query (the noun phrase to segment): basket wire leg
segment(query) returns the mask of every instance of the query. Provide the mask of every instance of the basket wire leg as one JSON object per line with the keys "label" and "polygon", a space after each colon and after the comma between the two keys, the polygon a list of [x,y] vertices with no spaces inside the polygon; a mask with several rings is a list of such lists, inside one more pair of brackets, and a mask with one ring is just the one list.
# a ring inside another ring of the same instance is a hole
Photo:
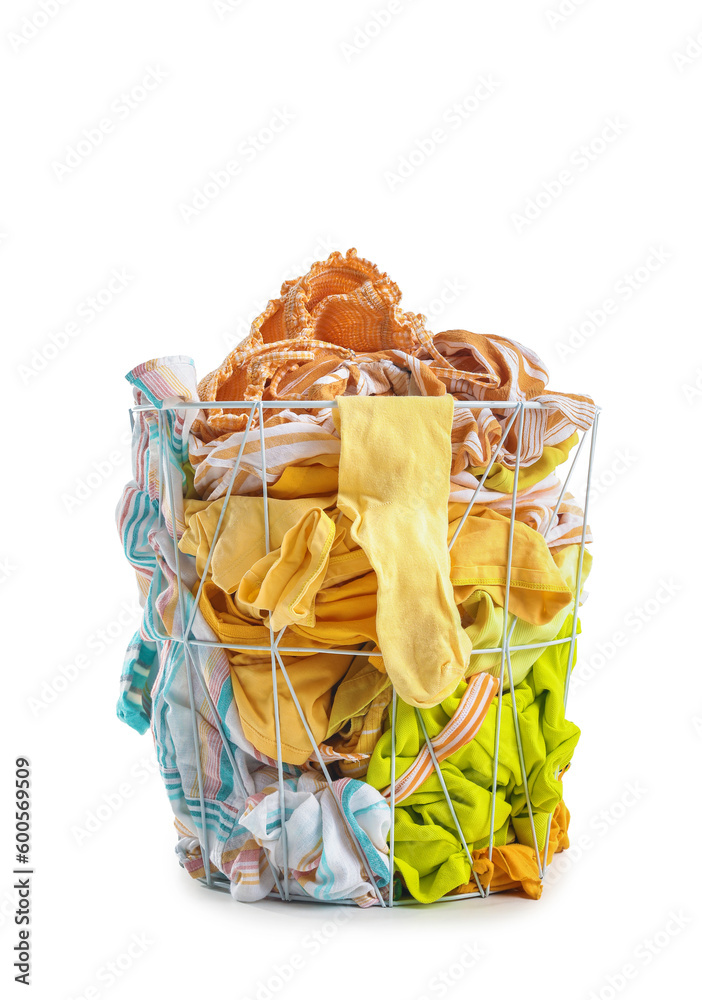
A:
{"label": "basket wire leg", "polygon": [[226,511],[243,456],[256,408],[256,402],[251,404],[248,420],[232,472],[231,479],[226,492],[221,510],[212,539],[196,594],[194,603],[187,626],[187,632],[190,637],[200,600],[219,534],[225,517]]}
{"label": "basket wire leg", "polygon": [[276,744],[280,810],[281,818],[281,839],[283,859],[283,877],[284,899],[290,902],[287,826],[287,817],[285,801],[285,790],[280,725],[279,701],[278,697],[276,661],[274,647],[274,635],[269,626],[271,649],[271,666],[274,721]]}
{"label": "basket wire leg", "polygon": [[[516,404],[519,416],[518,431],[518,439],[515,463],[507,557],[506,577],[500,671],[494,749],[493,771],[488,858],[491,862],[493,856],[495,816],[500,737],[502,700],[503,696],[504,675],[508,637],[507,631],[514,531],[516,515],[516,506],[523,433],[524,415],[524,403],[521,401]],[[490,888],[488,884],[486,895],[490,895]]]}
{"label": "basket wire leg", "polygon": [[[590,498],[591,482],[600,409],[597,407],[592,425],[582,436],[577,452],[566,479],[567,482],[579,457],[582,446],[587,435],[591,430],[589,451],[585,501],[583,513],[583,522],[573,607],[573,623],[571,635],[569,642],[569,653],[564,694],[564,713],[567,703],[571,672],[573,667],[577,632],[578,611],[582,581],[582,577]],[[548,846],[553,815],[551,812],[548,819],[543,858],[543,869],[547,863]],[[550,519],[546,534],[560,506],[565,487],[565,482],[558,503]],[[554,777],[558,777],[557,772]]]}
{"label": "basket wire leg", "polygon": [[480,478],[474,493],[463,514],[448,546],[449,553],[450,552],[469,515],[471,510],[482,487],[493,466],[500,451],[517,417],[519,412],[516,408],[503,431],[500,439],[490,458],[489,462]]}
{"label": "basket wire leg", "polygon": [[[539,878],[543,879],[544,873],[541,861],[540,851],[536,834],[528,783],[528,777],[525,762],[514,687],[509,644],[506,649],[506,658],[515,732],[520,763],[520,767],[525,793],[531,831]],[[518,619],[515,615],[510,631],[508,644],[510,640]]]}
{"label": "basket wire leg", "polygon": [[[212,883],[210,868],[210,859],[207,816],[201,754],[201,749],[192,675],[192,652],[184,629],[185,621],[185,608],[180,570],[180,565],[172,479],[169,470],[160,469],[161,473],[165,474],[171,517],[172,538],[174,545],[178,597],[181,619],[181,637],[173,637],[183,643],[193,736],[193,742],[195,753],[198,789],[201,811],[200,840],[204,866],[206,884],[210,887]],[[173,453],[171,431],[171,423],[175,421],[175,416],[169,416],[168,421],[169,465],[170,467],[170,457]],[[160,432],[163,427],[163,412],[159,411]],[[168,411],[174,414],[178,411]]]}
{"label": "basket wire leg", "polygon": [[585,442],[591,429],[587,428],[582,434],[574,457],[562,486],[557,502],[550,516],[546,529],[543,534],[545,539],[547,539],[554,520],[558,513],[571,477],[574,470],[577,464]]}
{"label": "basket wire leg", "polygon": [[583,514],[583,524],[577,574],[574,603],[573,622],[567,669],[564,697],[564,711],[567,704],[571,673],[574,661],[577,630],[577,615],[582,577],[590,499],[590,493],[599,415],[597,410],[593,421],[589,455],[585,502]]}
{"label": "basket wire leg", "polygon": [[465,839],[463,831],[456,814],[455,809],[446,785],[445,780],[432,743],[428,736],[425,724],[420,710],[415,707],[415,712],[419,721],[425,739],[425,743],[430,755],[446,801],[462,845],[467,857],[472,875],[475,880],[480,896],[485,898],[485,892],[478,876],[474,869],[472,855]]}
{"label": "basket wire leg", "polygon": [[386,905],[373,874],[371,863],[351,826],[350,822],[343,809],[333,792],[333,781],[317,745],[280,654],[278,646],[285,629],[282,629],[274,643],[274,651],[278,664],[289,690],[295,706],[321,769],[332,793],[332,797],[340,816],[357,851],[359,863],[365,860],[368,876],[381,906]]}
{"label": "basket wire leg", "polygon": [[390,805],[391,813],[389,847],[390,876],[389,889],[389,907],[394,906],[394,888],[395,856],[394,852],[395,842],[395,820],[396,794],[395,790],[396,770],[396,730],[397,696],[393,686],[391,709],[391,784]]}
{"label": "basket wire leg", "polygon": [[[168,529],[164,513],[164,481],[166,473],[163,445],[163,428],[162,415],[164,410],[155,408],[157,419],[157,427],[156,436],[158,444],[158,517],[157,522],[158,530],[166,527],[170,538],[172,534]],[[158,630],[156,623],[158,616],[155,606],[156,595],[160,593],[163,579],[163,575],[160,562],[157,560],[152,585],[149,591],[149,595],[153,617],[153,630],[157,640],[162,644],[175,640],[174,637]]]}
{"label": "basket wire leg", "polygon": [[[279,802],[281,821],[281,841],[283,860],[283,883],[284,899],[289,902],[290,898],[288,848],[285,776],[283,766],[278,692],[274,632],[269,624],[269,645],[271,662],[273,707],[279,791]],[[270,533],[268,509],[267,474],[267,467],[264,425],[264,416],[262,402],[256,403],[259,419],[259,441],[261,456],[261,468],[265,543],[266,555],[270,554]],[[272,872],[273,865],[269,864]]]}
{"label": "basket wire leg", "polygon": [[[251,404],[248,421],[233,470],[231,479],[214,532],[196,594],[186,630],[189,641],[194,639],[192,631],[207,573],[213,557],[214,550],[234,484],[244,452],[256,406],[255,402]],[[234,758],[229,740],[225,734],[222,722],[198,664],[193,657],[192,665],[203,689],[204,695],[231,766],[238,793],[241,798],[246,799],[246,791],[241,780],[238,767]]]}

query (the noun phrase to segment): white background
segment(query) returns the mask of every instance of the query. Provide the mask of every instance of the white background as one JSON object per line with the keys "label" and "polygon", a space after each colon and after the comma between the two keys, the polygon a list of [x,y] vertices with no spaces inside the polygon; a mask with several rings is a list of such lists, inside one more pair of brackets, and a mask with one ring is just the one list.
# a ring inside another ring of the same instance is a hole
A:
{"label": "white background", "polygon": [[[698,986],[701,713],[699,671],[699,453],[702,371],[699,335],[702,13],[693,0],[605,3],[601,0],[534,2],[346,2],[255,0],[216,4],[178,0],[43,1],[5,0],[0,14],[3,196],[0,218],[5,411],[1,546],[5,700],[1,733],[0,976],[20,996],[12,978],[12,763],[19,753],[31,757],[34,775],[34,997],[196,997],[530,996],[550,998],[695,996]],[[590,392],[603,408],[591,519],[597,542],[590,591],[569,711],[584,733],[564,788],[572,814],[571,851],[556,862],[539,903],[503,895],[423,909],[349,911],[268,903],[245,907],[191,882],[176,864],[170,809],[152,762],[151,742],[118,723],[114,709],[124,648],[136,625],[135,587],[114,529],[113,510],[130,471],[126,435],[131,392],[122,375],[138,363],[162,354],[192,355],[200,377],[217,365],[285,278],[302,273],[311,261],[354,245],[401,285],[405,308],[426,312],[433,331],[458,327],[509,336],[536,349],[551,369],[553,389]],[[198,213],[188,212],[197,190],[233,159],[241,169]],[[292,119],[255,157],[249,143],[277,112]],[[88,300],[108,287],[114,268],[123,282],[99,315]],[[109,128],[71,160],[70,150],[107,119]],[[481,954],[471,970],[457,964],[467,947]],[[408,177],[392,178],[413,149]],[[163,79],[140,101],[139,83]],[[112,982],[105,966],[115,960],[123,969]],[[298,966],[282,985],[276,968]],[[425,139],[442,128],[435,150]]]}

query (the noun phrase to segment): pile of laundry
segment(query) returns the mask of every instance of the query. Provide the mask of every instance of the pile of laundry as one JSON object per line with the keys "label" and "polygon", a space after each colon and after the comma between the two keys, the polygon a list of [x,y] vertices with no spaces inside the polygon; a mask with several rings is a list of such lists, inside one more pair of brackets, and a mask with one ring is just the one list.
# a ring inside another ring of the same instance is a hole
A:
{"label": "pile of laundry", "polygon": [[583,588],[591,562],[583,513],[555,474],[596,416],[590,397],[548,391],[546,367],[532,351],[508,339],[455,330],[431,334],[422,315],[400,310],[400,290],[383,272],[351,250],[315,264],[304,277],[287,282],[220,367],[198,383],[192,360],[179,355],[148,361],[126,376],[133,387],[133,473],[117,508],[118,529],[140,590],[144,619],[125,656],[117,714],[140,733],[152,729],[160,771],[175,815],[180,861],[193,878],[227,877],[234,897],[248,902],[274,894],[371,905],[405,897],[428,903],[447,895],[511,888],[539,898],[542,866],[569,843],[561,777],[571,760],[580,730],[565,718],[564,699]]}

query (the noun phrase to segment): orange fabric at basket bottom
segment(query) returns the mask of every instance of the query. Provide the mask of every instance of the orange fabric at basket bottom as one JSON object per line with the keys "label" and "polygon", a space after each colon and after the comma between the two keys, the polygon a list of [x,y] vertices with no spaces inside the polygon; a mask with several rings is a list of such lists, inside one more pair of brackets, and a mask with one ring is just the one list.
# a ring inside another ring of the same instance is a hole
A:
{"label": "orange fabric at basket bottom", "polygon": [[[492,891],[509,890],[519,890],[530,899],[539,899],[542,893],[542,887],[538,873],[534,848],[523,844],[514,843],[499,847],[493,847],[492,862],[488,860],[488,847],[473,851],[473,865],[484,889],[489,885]],[[561,800],[554,811],[548,840],[547,865],[551,862],[554,855],[569,847],[568,830],[570,815],[565,803]],[[475,880],[471,879],[469,883],[457,887],[450,895],[478,892]]]}

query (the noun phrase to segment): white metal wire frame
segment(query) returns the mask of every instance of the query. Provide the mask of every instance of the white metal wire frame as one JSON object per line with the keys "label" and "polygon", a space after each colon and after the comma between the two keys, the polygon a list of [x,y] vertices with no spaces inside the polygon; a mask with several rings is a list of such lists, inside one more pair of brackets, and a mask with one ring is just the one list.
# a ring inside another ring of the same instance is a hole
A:
{"label": "white metal wire frame", "polygon": [[[258,415],[266,553],[270,553],[264,411],[276,409],[317,409],[335,407],[335,401],[217,401],[208,405],[199,401],[136,406],[129,412],[155,411],[159,432],[159,516],[161,528],[166,523],[163,514],[163,492],[164,482],[171,514],[170,534],[173,541],[181,623],[186,621],[178,542],[175,526],[173,484],[164,461],[164,432],[172,455],[172,435],[175,413],[180,410],[227,409],[248,410],[248,419],[187,624],[180,636],[159,634],[159,656],[163,642],[172,641],[183,643],[201,812],[201,824],[195,822],[206,875],[201,881],[211,888],[229,890],[229,882],[224,874],[211,874],[206,805],[192,672],[197,676],[237,782],[238,767],[218,713],[191,647],[202,646],[270,652],[273,704],[281,816],[285,818],[285,788],[278,698],[277,671],[282,675],[323,774],[330,787],[333,780],[320,753],[281,656],[280,645],[285,629],[275,634],[269,624],[270,638],[268,645],[233,644],[197,639],[192,630],[207,574],[254,419]],[[558,513],[574,470],[589,439],[587,476],[581,540],[572,613],[573,619],[571,637],[512,646],[511,637],[518,619],[508,614],[519,468],[525,409],[543,409],[538,402],[455,401],[455,408],[512,410],[497,444],[448,546],[453,546],[515,422],[517,426],[517,446],[508,541],[503,634],[500,647],[473,650],[472,656],[500,653],[500,666],[492,780],[488,858],[491,862],[493,854],[502,703],[506,668],[520,766],[539,878],[544,877],[552,815],[548,819],[542,857],[534,823],[512,675],[511,652],[569,643],[569,652],[564,695],[565,708],[574,659],[593,464],[600,409],[596,409],[592,426],[583,432],[545,532],[546,536]],[[382,896],[369,861],[335,795],[331,796],[354,844],[361,865],[382,907],[417,904],[413,898],[393,899],[394,863],[397,693],[393,690],[390,707],[391,748],[389,861],[390,873],[387,902]],[[473,858],[460,825],[420,709],[414,709],[439,782],[478,891],[441,897],[437,902],[490,896],[490,886],[483,886],[473,866]],[[288,901],[332,902],[290,893],[286,823],[281,823],[283,882],[270,864],[276,888],[270,895]],[[285,653],[323,653],[331,655],[349,655],[349,649],[306,646],[285,646]],[[368,656],[380,654],[353,648],[354,656]]]}

